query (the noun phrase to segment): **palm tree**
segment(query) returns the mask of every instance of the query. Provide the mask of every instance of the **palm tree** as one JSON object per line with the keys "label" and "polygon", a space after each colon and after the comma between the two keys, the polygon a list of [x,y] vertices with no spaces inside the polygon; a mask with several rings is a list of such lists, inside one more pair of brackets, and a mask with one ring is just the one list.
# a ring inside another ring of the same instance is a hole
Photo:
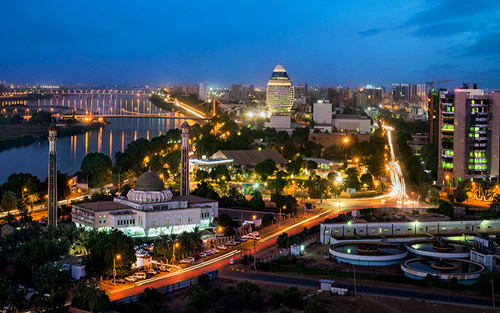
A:
{"label": "palm tree", "polygon": [[17,199],[16,194],[12,191],[6,191],[2,197],[2,203],[3,211],[5,211],[9,212],[17,209]]}
{"label": "palm tree", "polygon": [[9,308],[11,311],[15,310],[15,312],[19,312],[25,300],[24,298],[25,294],[24,289],[14,288],[10,291],[8,298]]}
{"label": "palm tree", "polygon": [[21,211],[19,220],[22,225],[26,226],[30,224],[32,220],[32,218],[30,214],[28,208],[27,210],[26,208]]}
{"label": "palm tree", "polygon": [[164,260],[168,259],[167,258],[168,251],[169,251],[171,247],[170,240],[170,236],[168,235],[161,235],[156,239],[154,243],[154,247],[155,253],[162,255]]}
{"label": "palm tree", "polygon": [[95,282],[91,282],[87,287],[84,292],[83,299],[84,297],[84,302],[87,308],[92,312],[99,312],[106,311],[110,305],[110,301],[109,297],[106,292],[99,288],[99,285]]}
{"label": "palm tree", "polygon": [[13,225],[15,223],[16,219],[14,215],[9,212],[8,213],[8,214],[1,219],[4,221],[4,224]]}
{"label": "palm tree", "polygon": [[87,244],[90,238],[90,234],[86,231],[82,231],[77,234],[72,247],[71,250],[72,254],[80,254],[87,255],[88,251]]}

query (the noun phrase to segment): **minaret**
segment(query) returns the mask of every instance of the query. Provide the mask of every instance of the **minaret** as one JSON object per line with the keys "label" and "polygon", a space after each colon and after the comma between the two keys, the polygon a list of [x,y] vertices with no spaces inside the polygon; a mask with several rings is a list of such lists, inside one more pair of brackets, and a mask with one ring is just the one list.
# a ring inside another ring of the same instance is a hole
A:
{"label": "minaret", "polygon": [[57,165],[56,152],[57,130],[55,124],[51,124],[49,127],[49,134],[48,138],[49,142],[49,156],[48,179],[48,226],[52,225],[57,226]]}
{"label": "minaret", "polygon": [[181,126],[181,131],[182,131],[181,135],[182,139],[181,152],[181,172],[180,193],[181,196],[188,195],[190,194],[189,185],[189,147],[190,127],[186,120]]}

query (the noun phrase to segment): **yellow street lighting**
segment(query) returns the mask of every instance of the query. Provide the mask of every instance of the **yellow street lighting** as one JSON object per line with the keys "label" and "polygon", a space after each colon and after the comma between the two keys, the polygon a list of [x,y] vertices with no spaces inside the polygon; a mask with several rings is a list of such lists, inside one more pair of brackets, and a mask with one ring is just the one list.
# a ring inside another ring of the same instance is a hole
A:
{"label": "yellow street lighting", "polygon": [[254,220],[256,220],[256,215],[253,215],[252,218]]}
{"label": "yellow street lighting", "polygon": [[223,229],[223,227],[219,226],[218,228],[218,232],[221,233],[222,233]]}
{"label": "yellow street lighting", "polygon": [[116,260],[120,260],[122,255],[118,254],[113,258],[113,285],[115,285],[116,281]]}

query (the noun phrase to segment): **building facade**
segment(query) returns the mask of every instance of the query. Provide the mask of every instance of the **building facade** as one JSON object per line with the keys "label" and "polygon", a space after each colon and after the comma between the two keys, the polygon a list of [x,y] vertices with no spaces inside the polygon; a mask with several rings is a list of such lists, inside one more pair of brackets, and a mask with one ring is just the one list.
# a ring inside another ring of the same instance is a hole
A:
{"label": "building facade", "polygon": [[439,163],[438,178],[443,185],[453,187],[461,181],[468,180],[485,180],[493,178],[498,179],[499,172],[500,136],[500,93],[488,93],[474,85],[469,85],[450,91],[441,91],[439,98],[440,107],[439,126],[438,153]]}
{"label": "building facade", "polygon": [[72,221],[78,226],[104,230],[118,229],[127,235],[135,237],[154,237],[164,234],[190,232],[196,227],[204,228],[209,226],[218,215],[218,202],[214,200],[191,195],[179,196],[173,196],[170,190],[165,189],[163,181],[155,172],[146,172],[139,177],[134,188],[129,191],[126,197],[117,197],[112,201],[91,202],[73,205],[72,212]]}
{"label": "building facade", "polygon": [[266,100],[266,104],[269,112],[273,115],[289,115],[291,111],[295,98],[293,85],[286,71],[282,65],[278,64],[275,68],[267,85]]}

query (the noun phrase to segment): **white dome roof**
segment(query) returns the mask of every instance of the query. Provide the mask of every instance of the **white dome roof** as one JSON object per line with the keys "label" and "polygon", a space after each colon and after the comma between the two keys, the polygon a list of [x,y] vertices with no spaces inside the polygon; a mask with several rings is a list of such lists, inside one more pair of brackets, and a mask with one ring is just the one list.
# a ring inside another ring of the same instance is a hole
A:
{"label": "white dome roof", "polygon": [[286,72],[285,68],[280,64],[276,65],[276,66],[274,70],[274,72]]}

